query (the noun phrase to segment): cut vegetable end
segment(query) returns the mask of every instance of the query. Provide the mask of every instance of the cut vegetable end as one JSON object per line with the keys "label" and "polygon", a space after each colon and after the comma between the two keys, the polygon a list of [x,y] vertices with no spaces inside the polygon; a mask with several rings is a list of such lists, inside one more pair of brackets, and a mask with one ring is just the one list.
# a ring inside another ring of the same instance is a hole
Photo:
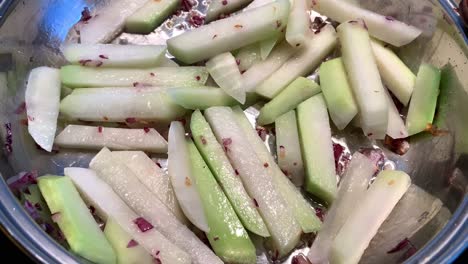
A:
{"label": "cut vegetable end", "polygon": [[259,125],[263,125],[270,124],[274,122],[276,118],[285,113],[296,108],[300,103],[309,98],[317,94],[321,91],[319,86],[313,81],[303,77],[299,77],[290,84],[282,91],[272,100],[266,104],[264,106],[260,111],[260,116],[259,114],[258,121]]}
{"label": "cut vegetable end", "polygon": [[421,132],[427,129],[428,126],[432,125],[433,120],[437,104],[437,100],[439,93],[439,88],[441,76],[441,71],[433,66],[426,64],[420,66],[417,77],[413,95],[410,104],[407,117],[406,124],[410,136]]}
{"label": "cut vegetable end", "polygon": [[125,20],[125,29],[127,32],[144,34],[152,32],[159,25],[179,6],[180,0],[159,0],[157,1],[149,1],[129,17]]}

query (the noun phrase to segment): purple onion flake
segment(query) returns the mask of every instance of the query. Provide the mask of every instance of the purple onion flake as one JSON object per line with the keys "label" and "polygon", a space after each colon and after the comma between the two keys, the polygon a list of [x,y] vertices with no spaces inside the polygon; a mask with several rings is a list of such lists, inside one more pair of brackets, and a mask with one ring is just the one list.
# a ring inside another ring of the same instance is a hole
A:
{"label": "purple onion flake", "polygon": [[128,248],[130,248],[138,246],[139,244],[138,242],[132,239],[128,242],[127,247]]}
{"label": "purple onion flake", "polygon": [[133,221],[137,225],[141,232],[145,232],[149,230],[153,229],[153,225],[147,221],[147,220],[142,217],[139,217]]}

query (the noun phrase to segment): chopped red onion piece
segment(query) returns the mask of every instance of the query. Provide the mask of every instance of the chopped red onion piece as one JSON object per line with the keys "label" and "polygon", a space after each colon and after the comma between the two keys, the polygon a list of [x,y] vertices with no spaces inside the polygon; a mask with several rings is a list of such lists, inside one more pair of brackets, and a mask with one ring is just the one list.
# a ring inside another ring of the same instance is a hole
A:
{"label": "chopped red onion piece", "polygon": [[145,232],[152,229],[153,227],[153,225],[147,221],[147,220],[142,217],[139,217],[133,221],[137,225],[141,232]]}
{"label": "chopped red onion piece", "polygon": [[140,244],[136,241],[132,239],[128,242],[127,247],[127,248],[131,248],[139,245]]}

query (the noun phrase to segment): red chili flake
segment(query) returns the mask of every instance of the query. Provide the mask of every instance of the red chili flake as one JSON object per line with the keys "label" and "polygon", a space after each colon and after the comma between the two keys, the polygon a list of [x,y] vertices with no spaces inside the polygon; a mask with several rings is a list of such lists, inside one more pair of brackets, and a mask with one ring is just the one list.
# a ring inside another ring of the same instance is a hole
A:
{"label": "red chili flake", "polygon": [[234,25],[235,28],[243,28],[243,26],[239,24]]}
{"label": "red chili flake", "polygon": [[131,248],[139,245],[140,244],[136,241],[132,239],[128,242],[127,247],[127,248]]}
{"label": "red chili flake", "polygon": [[60,221],[61,215],[61,213],[59,212],[55,212],[57,213],[53,213],[51,216],[52,221],[56,223],[59,221]]}
{"label": "red chili flake", "polygon": [[198,82],[199,81],[201,80],[201,77],[197,75],[195,78]]}
{"label": "red chili flake", "polygon": [[317,208],[319,207],[315,208],[315,213],[318,218],[323,222],[324,220],[325,215],[323,209],[321,208]]}
{"label": "red chili flake", "polygon": [[308,260],[307,256],[306,258],[303,254],[299,254],[295,256],[294,256],[291,261],[291,264],[310,264],[312,263]]}
{"label": "red chili flake", "polygon": [[154,77],[156,75],[152,72],[150,72],[150,76]]}
{"label": "red chili flake", "polygon": [[143,129],[145,133],[149,133],[150,132],[150,128],[146,127],[143,128]]}
{"label": "red chili flake", "polygon": [[364,29],[368,30],[368,29],[367,25],[365,21],[363,21],[363,25]]}
{"label": "red chili flake", "polygon": [[215,34],[214,34],[212,38],[213,39],[214,39],[219,35]]}
{"label": "red chili flake", "polygon": [[230,138],[223,138],[222,141],[222,143],[226,152],[229,150],[228,146],[232,144],[232,139]]}
{"label": "red chili flake", "polygon": [[241,74],[244,74],[246,71],[247,70],[243,70],[242,69]]}
{"label": "red chili flake", "polygon": [[109,59],[109,57],[105,55],[99,55],[99,58],[104,59]]}
{"label": "red chili flake", "polygon": [[104,116],[103,119],[104,121],[108,121],[110,119],[108,117]]}
{"label": "red chili flake", "polygon": [[207,142],[204,136],[200,136],[201,141],[204,146],[205,144],[206,146]]}
{"label": "red chili flake", "polygon": [[133,85],[133,87],[137,87],[139,84],[139,82],[134,82]]}
{"label": "red chili flake", "polygon": [[215,241],[218,241],[219,239],[220,238],[216,236],[212,239]]}
{"label": "red chili flake", "polygon": [[84,60],[79,60],[79,64],[82,66],[87,66],[87,64],[92,62],[92,60],[88,59]]}
{"label": "red chili flake", "polygon": [[241,62],[240,59],[236,59],[236,64],[239,65],[240,65]]}
{"label": "red chili flake", "polygon": [[368,133],[367,135],[368,137],[372,137],[373,135],[373,133]]}
{"label": "red chili flake", "polygon": [[188,121],[184,118],[179,118],[181,119],[177,119],[176,121],[181,122],[183,126],[185,126],[187,122]]}
{"label": "red chili flake", "polygon": [[92,17],[88,7],[84,7],[83,11],[81,12],[81,16],[80,20],[81,22],[85,22],[89,21]]}
{"label": "red chili flake", "polygon": [[298,47],[302,44],[298,43],[294,46]]}
{"label": "red chili flake", "polygon": [[28,120],[26,119],[21,119],[20,121],[20,125],[21,124],[25,126],[28,126]]}
{"label": "red chili flake", "polygon": [[137,217],[133,222],[137,225],[141,232],[145,232],[152,229],[153,227],[153,225],[147,221],[147,220],[142,217]]}
{"label": "red chili flake", "polygon": [[190,0],[182,0],[181,3],[181,5],[180,9],[184,11],[188,11],[191,10],[194,5],[194,3]]}
{"label": "red chili flake", "polygon": [[101,133],[102,133],[103,129],[103,127],[101,126],[98,127],[98,132]]}
{"label": "red chili flake", "polygon": [[268,169],[269,165],[268,163],[264,163],[263,165],[266,169],[267,167]]}
{"label": "red chili flake", "polygon": [[395,153],[399,155],[403,155],[408,151],[410,146],[408,141],[405,139],[394,139],[387,135],[385,138],[384,143],[385,146],[390,150]]}
{"label": "red chili flake", "polygon": [[296,166],[299,164],[296,162],[294,162],[293,165]]}
{"label": "red chili flake", "polygon": [[137,121],[137,119],[132,117],[128,117],[130,118],[126,118],[125,121],[126,123],[131,124],[138,122]]}
{"label": "red chili flake", "polygon": [[186,177],[185,180],[185,185],[188,187],[192,186],[192,182],[190,178],[188,177]]}
{"label": "red chili flake", "polygon": [[227,0],[223,0],[222,3],[223,5],[227,5],[228,3],[228,1]]}
{"label": "red chili flake", "polygon": [[257,207],[258,209],[259,205],[256,199],[254,198],[253,197],[253,202],[256,208]]}
{"label": "red chili flake", "polygon": [[13,145],[12,137],[13,139],[12,128],[11,123],[5,123],[6,136],[5,140],[4,147],[7,153],[7,154],[11,154],[13,151],[12,143]]}
{"label": "red chili flake", "polygon": [[14,112],[16,114],[21,114],[25,112],[26,108],[26,103],[24,102],[22,102],[17,108]]}
{"label": "red chili flake", "polygon": [[158,162],[156,162],[156,165],[160,168],[162,168],[161,164]]}
{"label": "red chili flake", "polygon": [[103,64],[103,62],[101,61],[97,61],[96,66],[97,67],[101,67]]}
{"label": "red chili flake", "polygon": [[385,19],[389,21],[393,21],[396,19],[391,16],[385,16]]}
{"label": "red chili flake", "polygon": [[282,23],[280,20],[276,20],[276,27],[279,28],[281,27]]}
{"label": "red chili flake", "polygon": [[239,173],[237,169],[234,170],[235,174],[235,175],[239,175]]}
{"label": "red chili flake", "polygon": [[275,249],[274,255],[272,256],[272,260],[275,261],[279,260],[279,253],[278,249]]}
{"label": "red chili flake", "polygon": [[94,215],[96,211],[95,207],[91,205],[92,206],[89,206],[90,213]]}

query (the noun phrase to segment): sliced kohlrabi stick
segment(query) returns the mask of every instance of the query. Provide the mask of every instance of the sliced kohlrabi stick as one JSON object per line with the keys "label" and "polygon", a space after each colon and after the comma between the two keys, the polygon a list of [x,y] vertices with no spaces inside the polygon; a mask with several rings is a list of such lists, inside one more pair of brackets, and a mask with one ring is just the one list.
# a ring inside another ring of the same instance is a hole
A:
{"label": "sliced kohlrabi stick", "polygon": [[253,92],[257,86],[265,80],[272,74],[282,66],[287,60],[293,56],[296,50],[289,45],[285,40],[273,49],[273,50],[269,56],[264,60],[258,62],[254,64],[242,75],[243,81],[242,80],[244,89],[248,92]]}
{"label": "sliced kohlrabi stick", "polygon": [[141,7],[134,13],[126,19],[125,24],[125,31],[132,33],[147,34],[153,31],[157,27],[169,16],[173,13],[179,5],[180,0],[149,0]]}
{"label": "sliced kohlrabi stick", "polygon": [[408,44],[418,37],[423,32],[415,27],[406,24],[391,17],[381,15],[354,5],[345,1],[335,0],[316,0],[312,2],[312,9],[313,9],[321,14],[341,23],[354,19],[359,18],[364,20],[371,35],[381,40],[398,47]]}
{"label": "sliced kohlrabi stick", "polygon": [[88,21],[79,23],[80,39],[80,43],[90,44],[105,43],[109,42],[117,36],[123,29],[126,18],[132,14],[147,2],[149,0],[117,0],[119,1],[114,1],[105,7],[97,11]]}
{"label": "sliced kohlrabi stick", "polygon": [[385,90],[388,106],[388,120],[387,135],[394,139],[397,139],[404,138],[408,137],[408,132],[404,122],[388,91],[386,90]]}
{"label": "sliced kohlrabi stick", "polygon": [[160,201],[164,203],[178,219],[182,223],[187,225],[188,221],[183,213],[177,200],[168,174],[163,171],[162,168],[151,159],[143,151],[114,151],[112,154],[114,158],[127,166],[148,189],[158,197]]}
{"label": "sliced kohlrabi stick", "polygon": [[354,98],[341,57],[324,62],[320,67],[319,73],[320,79],[320,84],[325,101],[326,101],[330,116],[337,128],[341,130],[345,128],[358,112],[358,107]]}
{"label": "sliced kohlrabi stick", "polygon": [[178,36],[172,38],[167,41],[169,52],[178,59],[186,63],[193,63],[201,60],[210,58],[216,55],[227,51],[231,51],[239,48],[268,38],[274,36],[280,32],[286,24],[289,8],[289,0],[278,0],[273,3],[238,14],[224,19],[219,20],[184,33]]}
{"label": "sliced kohlrabi stick", "polygon": [[238,65],[240,71],[243,72],[247,71],[248,69],[257,63],[261,61],[261,54],[260,50],[259,43],[256,43],[249,45],[242,48],[238,50],[235,54],[236,62]]}
{"label": "sliced kohlrabi stick", "polygon": [[412,94],[416,78],[414,74],[398,57],[392,50],[384,46],[376,40],[371,40],[371,44],[374,56],[382,79],[389,89],[399,100],[404,106],[408,105],[410,98]]}
{"label": "sliced kohlrabi stick", "polygon": [[131,264],[135,264],[139,263],[146,264],[153,264],[153,257],[126,232],[113,218],[108,218],[105,224],[104,233],[107,239],[112,246],[116,254],[118,264],[122,264],[126,263]]}
{"label": "sliced kohlrabi stick", "polygon": [[59,70],[46,67],[40,67],[32,70],[28,79],[25,95],[25,103],[27,107],[28,129],[29,133],[37,144],[46,151],[50,152],[52,148],[57,126],[57,121],[59,110],[60,94],[61,90]]}
{"label": "sliced kohlrabi stick", "polygon": [[306,44],[293,56],[268,78],[256,87],[256,92],[260,95],[270,99],[274,97],[296,78],[307,74],[314,70],[320,63],[334,48],[337,42],[335,29],[329,25],[322,28],[320,32],[315,34],[309,31],[307,34]]}
{"label": "sliced kohlrabi stick", "polygon": [[222,190],[193,142],[190,139],[188,145],[195,184],[201,197],[210,230],[207,234],[208,239],[215,253],[226,263],[256,263],[256,255],[255,248],[247,232],[240,221],[226,196]]}
{"label": "sliced kohlrabi stick", "polygon": [[194,180],[193,172],[191,166],[190,156],[189,152],[184,128],[181,122],[175,121],[171,123],[169,131],[168,171],[175,194],[180,205],[187,218],[196,226],[204,232],[209,232],[209,228],[200,195],[201,195],[197,190]]}
{"label": "sliced kohlrabi stick", "polygon": [[285,38],[282,36],[275,36],[268,39],[259,42],[260,50],[260,55],[262,60],[265,60],[270,54],[273,49],[279,41]]}
{"label": "sliced kohlrabi stick", "polygon": [[100,264],[112,264],[116,262],[116,256],[114,250],[107,240],[77,191],[70,178],[58,176],[47,175],[38,178],[38,185],[43,196],[52,214],[53,221],[57,223],[66,239],[68,244],[73,252],[93,262]]}
{"label": "sliced kohlrabi stick", "polygon": [[317,235],[308,254],[309,260],[313,263],[328,263],[328,260],[333,240],[351,212],[360,204],[360,201],[366,192],[371,179],[377,169],[370,159],[358,152],[355,152],[352,157],[350,163],[340,184],[336,199],[326,214],[322,228]]}
{"label": "sliced kohlrabi stick", "polygon": [[250,4],[245,7],[242,11],[243,12],[250,10],[254,8],[257,8],[264,5],[272,3],[275,0],[253,0]]}
{"label": "sliced kohlrabi stick", "polygon": [[305,187],[307,191],[331,205],[336,196],[337,188],[337,181],[336,177],[335,164],[329,119],[325,102],[322,95],[318,94],[300,104],[297,109],[297,115],[302,152],[306,171]]}
{"label": "sliced kohlrabi stick", "polygon": [[315,211],[307,200],[302,195],[298,189],[293,184],[283,173],[276,163],[273,157],[266,147],[264,143],[252,126],[241,108],[237,107],[234,107],[234,113],[237,121],[243,131],[245,136],[259,158],[268,172],[273,178],[274,185],[279,191],[282,197],[285,201],[287,205],[292,211],[295,218],[301,227],[304,233],[309,233],[318,231],[321,225],[320,221],[316,215]]}
{"label": "sliced kohlrabi stick", "polygon": [[211,263],[222,264],[221,260],[189,230],[186,226],[179,222],[169,209],[150,191],[143,185],[128,167],[114,159],[111,152],[105,148],[94,157],[90,164],[90,168],[96,171],[99,177],[110,185],[119,196],[133,209],[143,218],[144,222],[148,222],[177,246],[184,250],[191,256],[193,263],[201,264],[204,263]]}
{"label": "sliced kohlrabi stick", "polygon": [[103,87],[159,86],[169,86],[186,87],[203,85],[206,81],[208,77],[208,73],[204,67],[164,67],[141,69],[127,69],[121,68],[117,69],[107,68],[94,68],[75,65],[69,65],[61,68],[60,73],[61,80],[63,84],[69,87],[74,88]]}
{"label": "sliced kohlrabi stick", "polygon": [[55,144],[60,147],[68,148],[89,149],[97,149],[99,150],[104,147],[116,150],[141,150],[156,153],[167,153],[167,142],[154,128],[136,129],[115,128],[107,127],[101,127],[78,125],[68,125],[55,139]]}
{"label": "sliced kohlrabi stick", "polygon": [[223,146],[218,142],[209,125],[203,116],[200,111],[196,111],[192,114],[190,126],[194,141],[205,160],[227,196],[245,228],[259,236],[266,237],[270,236],[267,228],[257,209],[246,191],[240,178],[231,164],[223,149]]}
{"label": "sliced kohlrabi stick", "polygon": [[398,246],[401,243],[409,239],[420,230],[439,213],[443,205],[439,199],[428,193],[416,185],[412,184],[408,190],[395,207],[392,212],[379,229],[378,233],[373,238],[365,252],[360,263],[396,263],[408,249],[403,249],[399,252],[387,253]]}
{"label": "sliced kohlrabi stick", "polygon": [[244,104],[246,99],[246,94],[245,90],[242,85],[242,77],[235,59],[233,55],[229,52],[228,52],[217,55],[206,62],[206,68],[212,77],[222,90],[242,104]]}
{"label": "sliced kohlrabi stick", "polygon": [[334,239],[331,250],[330,259],[330,263],[358,263],[362,255],[379,228],[392,211],[395,206],[408,189],[411,183],[410,177],[405,173],[401,171],[395,171],[385,170],[380,172],[373,184],[369,188],[361,198],[360,201],[351,212],[338,233]]}
{"label": "sliced kohlrabi stick", "polygon": [[292,5],[288,19],[288,23],[286,31],[286,37],[285,35],[287,41],[291,46],[296,47],[304,46],[307,38],[306,36],[309,32],[310,18],[308,14],[308,4],[306,0],[294,0]]}
{"label": "sliced kohlrabi stick", "polygon": [[268,165],[261,161],[253,147],[251,142],[247,139],[244,130],[239,125],[234,114],[230,108],[226,107],[214,107],[206,110],[205,115],[212,128],[215,135],[219,142],[223,145],[232,165],[238,172],[242,180],[247,191],[252,199],[252,203],[257,207],[271,235],[273,243],[273,252],[278,252],[278,256],[283,256],[288,253],[296,246],[299,241],[302,231],[300,226],[294,217],[293,213],[282,196],[277,186],[273,182],[273,177],[268,169]]}
{"label": "sliced kohlrabi stick", "polygon": [[384,89],[374,57],[371,46],[368,32],[362,19],[343,23],[337,28],[342,48],[343,60],[345,68],[348,74],[348,78],[354,93],[360,112],[364,132],[368,137],[376,139],[384,139],[388,124],[388,105]]}
{"label": "sliced kohlrabi stick", "polygon": [[208,9],[206,13],[205,21],[208,22],[218,19],[221,14],[225,14],[226,15],[231,13],[237,10],[250,3],[253,0],[212,0],[209,4]]}
{"label": "sliced kohlrabi stick", "polygon": [[[65,168],[64,172],[66,176],[70,177],[87,204],[94,207],[98,216],[105,221],[111,218],[115,220],[126,233],[127,233],[150,254],[154,257],[158,257],[164,263],[187,263],[191,263],[191,257],[183,250],[171,242],[172,237],[166,237],[150,225],[139,225],[141,221],[144,224],[144,218],[142,218],[133,211],[106,182],[99,178],[97,174],[93,170],[81,168],[73,168]],[[172,217],[167,216],[163,219],[157,219],[163,221],[178,221],[175,219],[168,219]],[[127,241],[127,244],[131,241]]]}
{"label": "sliced kohlrabi stick", "polygon": [[297,122],[296,113],[293,109],[277,118],[275,121],[276,141],[276,146],[278,161],[278,165],[284,173],[295,185],[299,187],[303,185],[305,172],[301,152]]}
{"label": "sliced kohlrabi stick", "polygon": [[321,92],[320,86],[313,81],[303,77],[299,77],[290,84],[288,86],[269,102],[262,107],[258,120],[259,125],[264,125],[273,123],[281,115],[286,113],[291,110],[295,109],[300,103],[317,94]]}
{"label": "sliced kohlrabi stick", "polygon": [[166,47],[162,45],[128,45],[106,44],[65,44],[61,49],[64,56],[70,64],[78,64],[83,66],[100,67],[154,67],[159,65],[161,60],[164,56],[166,51]]}
{"label": "sliced kohlrabi stick", "polygon": [[166,88],[155,88],[151,87],[139,88],[125,88],[94,88],[76,89],[69,95],[60,102],[60,112],[66,119],[77,120],[105,122],[132,122],[141,120],[146,121],[170,121],[182,117],[187,111],[176,104],[170,99]]}
{"label": "sliced kohlrabi stick", "polygon": [[437,104],[437,100],[439,93],[439,88],[441,76],[441,71],[432,65],[426,64],[422,64],[419,69],[415,85],[414,91],[409,108],[406,121],[406,125],[410,136],[416,134],[425,130],[432,125],[433,120]]}
{"label": "sliced kohlrabi stick", "polygon": [[177,88],[169,89],[168,93],[173,101],[177,104],[187,109],[195,110],[199,109],[203,110],[213,106],[233,106],[239,103],[234,99],[234,98],[225,93],[222,89],[215,87],[202,87],[198,88]]}

